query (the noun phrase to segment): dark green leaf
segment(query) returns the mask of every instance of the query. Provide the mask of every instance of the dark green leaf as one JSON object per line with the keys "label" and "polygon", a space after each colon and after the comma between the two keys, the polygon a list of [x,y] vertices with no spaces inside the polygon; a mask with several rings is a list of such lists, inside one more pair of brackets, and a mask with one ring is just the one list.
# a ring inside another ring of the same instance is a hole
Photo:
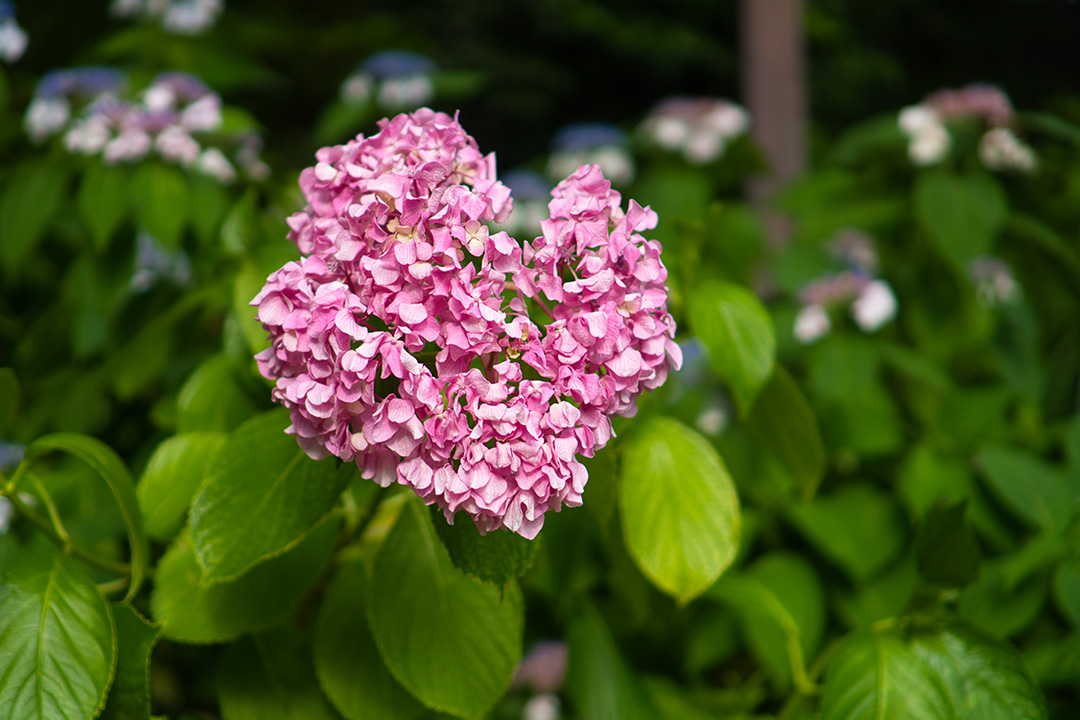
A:
{"label": "dark green leaf", "polygon": [[1009,582],[1009,557],[986,560],[982,565],[980,576],[975,582],[967,586],[961,596],[958,608],[961,616],[988,632],[1000,637],[1009,637],[1029,626],[1043,608],[1048,593],[1048,584],[1046,574],[1038,574],[1019,583]]}
{"label": "dark green leaf", "polygon": [[112,609],[117,631],[117,663],[116,674],[104,709],[100,720],[147,720],[150,716],[150,655],[161,633],[161,627],[150,623],[130,606],[114,604]]}
{"label": "dark green leaf", "polygon": [[728,471],[713,447],[702,437],[677,421],[653,416],[638,425],[626,442],[622,459],[618,499],[627,549],[645,575],[660,588],[684,604],[703,592],[733,561],[738,548],[740,520],[738,500]]}
{"label": "dark green leaf", "polygon": [[970,583],[977,577],[981,556],[980,549],[965,522],[966,500],[956,504],[933,509],[927,516],[916,538],[916,555],[919,572],[926,581],[932,584],[948,587],[958,587]]}
{"label": "dark green leaf", "polygon": [[827,557],[837,563],[857,579],[868,579],[878,569],[898,554],[905,540],[904,524],[901,513],[889,497],[869,485],[850,485],[828,496],[818,496],[810,503],[792,508],[789,516],[794,525]]}
{"label": "dark green leaf", "polygon": [[893,566],[851,592],[837,592],[834,598],[838,614],[849,628],[866,628],[879,621],[898,617],[907,607],[915,592],[918,580],[918,575],[914,558],[904,557]]}
{"label": "dark green leaf", "polygon": [[1059,472],[1034,455],[1018,449],[1003,445],[983,447],[976,460],[992,490],[1020,518],[1032,526],[1054,532],[1063,530],[1075,512],[1075,501],[1068,482]]}
{"label": "dark green leaf", "polygon": [[93,237],[95,248],[100,252],[106,249],[113,235],[123,221],[128,212],[130,203],[130,189],[129,171],[122,167],[110,167],[98,162],[91,162],[81,180],[78,192],[78,205],[84,221],[89,228]]}
{"label": "dark green leaf", "polygon": [[376,557],[368,590],[367,605],[369,624],[385,662],[396,678],[414,695],[430,707],[465,718],[480,718],[506,690],[522,651],[523,607],[521,592],[513,582],[502,590],[469,578],[454,567],[419,502],[410,497]]}
{"label": "dark green leaf", "polygon": [[1074,627],[1080,627],[1080,557],[1074,557],[1060,564],[1056,570],[1053,583],[1054,595],[1057,606]]}
{"label": "dark green leaf", "polygon": [[968,262],[987,253],[991,250],[995,235],[1007,215],[1007,201],[999,185],[989,175],[953,175],[942,172],[925,172],[920,175],[914,186],[914,206],[919,219],[946,258],[953,262],[957,270],[966,274]]}
{"label": "dark green leaf", "polygon": [[20,166],[8,179],[5,190],[0,200],[0,265],[4,271],[5,278],[11,280],[24,266],[24,261],[31,253],[50,222],[57,214],[64,196],[67,177],[62,166],[38,159]]}
{"label": "dark green leaf", "polygon": [[0,370],[0,437],[6,437],[6,434],[13,425],[19,398],[19,387],[14,370],[3,366]]}
{"label": "dark green leaf", "polygon": [[757,395],[772,373],[775,353],[775,340],[771,320],[767,312],[755,295],[741,286],[719,281],[709,281],[695,288],[689,299],[690,322],[695,332],[708,352],[713,365],[730,388],[743,415],[748,413]]}
{"label": "dark green leaf", "polygon": [[340,712],[349,720],[410,720],[419,716],[424,709],[392,676],[381,658],[368,624],[364,608],[367,583],[366,570],[361,562],[352,562],[340,567],[322,604],[315,629],[314,642],[315,664],[320,684]]}
{"label": "dark green leaf", "polygon": [[52,452],[64,452],[79,458],[95,470],[105,481],[117,502],[126,529],[129,542],[131,578],[125,602],[134,598],[145,576],[148,559],[148,544],[133,482],[124,463],[112,449],[94,438],[73,433],[56,433],[39,438],[26,448],[24,462],[29,462],[37,456]]}
{"label": "dark green leaf", "polygon": [[1005,644],[967,628],[958,627],[934,634],[914,637],[911,646],[912,653],[943,683],[950,704],[961,718],[968,720],[1046,720],[1047,712],[1042,694],[1016,651]]}
{"label": "dark green leaf", "polygon": [[144,163],[136,172],[133,185],[137,224],[167,248],[175,248],[179,246],[182,234],[188,219],[189,192],[187,182],[183,174],[174,167],[156,163]]}
{"label": "dark green leaf", "polygon": [[937,502],[953,504],[962,500],[968,496],[971,490],[971,483],[966,463],[960,460],[953,460],[942,456],[929,444],[920,444],[909,451],[901,467],[899,477],[899,494],[913,517],[920,520]]}
{"label": "dark green leaf", "polygon": [[182,433],[201,431],[232,431],[254,414],[256,407],[244,389],[243,383],[235,363],[227,355],[219,354],[207,359],[200,365],[183,386],[178,397],[178,431]]}
{"label": "dark green leaf", "polygon": [[145,522],[146,532],[150,537],[165,542],[175,536],[183,524],[189,506],[197,491],[207,476],[211,462],[226,440],[227,434],[220,432],[205,432],[180,434],[163,441],[152,454],[137,487],[138,500]]}
{"label": "dark green leaf", "polygon": [[249,189],[235,205],[226,217],[221,231],[222,246],[225,250],[234,255],[242,255],[248,252],[255,246],[258,228],[258,220],[256,212],[256,194],[254,189]]}
{"label": "dark green leaf", "polygon": [[848,637],[835,651],[828,665],[821,710],[821,720],[959,720],[940,682],[900,639],[892,635],[861,632]]}
{"label": "dark green leaf", "polygon": [[461,571],[479,580],[501,586],[518,578],[528,570],[534,560],[540,539],[530,540],[506,530],[497,530],[481,536],[470,516],[465,513],[456,516],[453,526],[447,523],[441,511],[432,505],[432,521],[438,536],[448,551],[452,562]]}
{"label": "dark green leaf", "polygon": [[287,551],[305,538],[332,509],[349,480],[348,472],[338,472],[334,458],[315,462],[297,445],[295,437],[284,432],[289,423],[288,411],[281,409],[255,417],[232,433],[215,456],[206,481],[194,499],[190,512],[191,537],[200,566],[204,569],[201,582],[209,584],[235,578],[259,563]]}
{"label": "dark green leaf", "polygon": [[806,499],[813,495],[824,473],[825,465],[825,455],[817,423],[811,410],[796,383],[782,366],[777,365],[769,381],[761,392],[748,419],[749,428],[754,435],[797,481]]}
{"label": "dark green leaf", "polygon": [[268,333],[257,319],[257,309],[250,305],[251,301],[261,290],[266,282],[266,275],[258,271],[252,263],[245,263],[237,274],[233,289],[233,310],[252,355],[257,353],[269,346]]}
{"label": "dark green leaf", "polygon": [[75,560],[50,548],[46,552],[24,554],[14,565],[4,568],[0,580],[0,709],[6,717],[30,720],[81,720],[92,717],[100,710],[112,679],[116,661],[115,631],[108,604],[92,580]]}
{"label": "dark green leaf", "polygon": [[335,716],[317,683],[309,644],[298,632],[289,628],[279,628],[267,633],[242,638],[224,649],[220,657],[217,676],[219,701],[224,720],[334,720]]}
{"label": "dark green leaf", "polygon": [[339,523],[328,521],[319,526],[309,537],[287,553],[263,563],[236,580],[208,586],[201,584],[201,570],[195,556],[193,546],[186,533],[182,533],[162,558],[157,568],[151,602],[154,618],[164,626],[163,637],[188,643],[219,643],[268,626],[295,608],[322,570],[333,551]]}
{"label": "dark green leaf", "polygon": [[576,609],[569,633],[569,661],[567,675],[567,691],[577,711],[576,716],[593,720],[652,720],[659,716],[618,649],[601,615],[590,604],[582,604]]}

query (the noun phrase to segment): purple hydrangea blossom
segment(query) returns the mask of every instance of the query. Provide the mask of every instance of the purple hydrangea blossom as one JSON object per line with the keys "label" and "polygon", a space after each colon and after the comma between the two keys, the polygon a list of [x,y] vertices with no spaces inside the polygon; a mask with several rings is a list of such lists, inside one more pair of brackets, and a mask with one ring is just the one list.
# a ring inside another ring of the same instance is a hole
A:
{"label": "purple hydrangea blossom", "polygon": [[504,232],[491,232],[513,209],[509,190],[496,179],[494,156],[482,154],[454,117],[426,109],[380,122],[378,134],[317,152],[318,163],[300,175],[308,207],[289,218],[290,236],[303,256],[273,273],[253,302],[272,344],[256,357],[261,372],[276,383],[272,395],[292,412],[289,431],[312,458],[334,456],[357,463],[365,477],[387,486],[396,481],[412,488],[427,504],[437,504],[452,523],[456,511],[466,511],[483,533],[503,527],[532,539],[541,528],[545,511],[580,505],[588,474],[577,456],[589,457],[612,437],[610,416],[634,414],[636,396],[659,385],[682,360],[666,305],[666,271],[660,260],[660,245],[639,235],[655,226],[656,214],[632,202],[624,213],[620,198],[596,166],[583,166],[554,188],[542,235],[524,246]]}

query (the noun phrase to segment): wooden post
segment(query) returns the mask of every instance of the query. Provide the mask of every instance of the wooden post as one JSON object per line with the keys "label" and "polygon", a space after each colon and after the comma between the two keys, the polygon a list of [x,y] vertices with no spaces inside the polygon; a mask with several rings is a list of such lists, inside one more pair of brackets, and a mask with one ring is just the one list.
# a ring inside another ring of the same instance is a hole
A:
{"label": "wooden post", "polygon": [[753,179],[748,185],[749,198],[763,215],[771,242],[781,245],[790,233],[789,225],[784,218],[767,207],[768,199],[787,182],[801,174],[806,168],[807,110],[802,0],[740,0],[740,57],[743,99],[752,117],[752,135],[762,150],[770,167],[769,176]]}

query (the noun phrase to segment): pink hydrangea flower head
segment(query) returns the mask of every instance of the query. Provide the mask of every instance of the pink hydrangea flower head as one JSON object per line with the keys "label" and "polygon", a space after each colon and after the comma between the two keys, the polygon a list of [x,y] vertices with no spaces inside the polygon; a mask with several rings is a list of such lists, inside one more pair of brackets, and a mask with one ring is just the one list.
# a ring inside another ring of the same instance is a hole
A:
{"label": "pink hydrangea flower head", "polygon": [[494,156],[483,155],[455,118],[427,109],[381,121],[375,134],[321,150],[299,179],[308,205],[289,219],[289,236],[302,255],[271,275],[253,303],[272,345],[256,357],[261,374],[276,382],[272,397],[290,410],[293,435],[312,458],[335,456],[358,464],[364,476],[386,486],[396,481],[409,487],[428,504],[437,504],[451,523],[458,512],[468,513],[482,533],[503,527],[531,539],[539,532],[546,512],[580,504],[588,475],[578,456],[589,457],[612,437],[611,415],[633,415],[638,394],[658,386],[682,361],[667,305],[666,275],[659,244],[640,235],[656,226],[656,214],[632,201],[627,211],[597,166],[582,166],[553,190],[543,234],[527,245],[491,228],[512,212],[510,191],[496,179]]}

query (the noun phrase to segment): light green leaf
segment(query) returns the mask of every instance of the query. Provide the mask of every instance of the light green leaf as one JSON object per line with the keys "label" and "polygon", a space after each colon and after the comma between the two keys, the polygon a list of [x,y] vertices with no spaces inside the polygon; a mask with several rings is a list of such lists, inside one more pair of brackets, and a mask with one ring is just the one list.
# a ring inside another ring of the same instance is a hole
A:
{"label": "light green leaf", "polygon": [[137,487],[138,500],[145,522],[146,532],[150,537],[163,542],[171,539],[179,532],[190,504],[201,484],[206,478],[213,459],[225,442],[227,435],[221,431],[179,434],[163,441],[152,454]]}
{"label": "light green leaf", "polygon": [[194,554],[193,546],[186,533],[181,534],[162,558],[157,568],[151,602],[154,618],[163,625],[163,637],[188,643],[219,643],[267,626],[293,610],[321,572],[333,551],[339,523],[328,521],[319,526],[309,537],[287,553],[261,564],[237,580],[208,586],[201,585],[201,570]]}
{"label": "light green leaf", "polygon": [[14,370],[4,366],[0,371],[0,437],[6,437],[6,433],[13,424],[19,399],[19,387]]}
{"label": "light green leaf", "polygon": [[366,569],[361,562],[351,562],[340,568],[322,604],[315,628],[314,643],[315,664],[320,684],[340,712],[349,720],[413,720],[425,710],[392,676],[381,658],[368,624],[364,608],[367,583]]}
{"label": "light green leaf", "polygon": [[636,427],[632,436],[627,439],[622,460],[618,499],[627,549],[645,575],[656,585],[682,603],[690,601],[713,583],[735,558],[739,540],[740,521],[738,500],[729,473],[713,447],[702,437],[677,421],[653,416]]}
{"label": "light green leaf", "polygon": [[1054,532],[1063,530],[1075,512],[1075,501],[1067,480],[1056,470],[1034,455],[1012,447],[1000,445],[984,447],[975,459],[991,489],[1017,516],[1031,526]]}
{"label": "light green leaf", "polygon": [[81,459],[96,471],[105,481],[118,504],[128,537],[129,543],[131,580],[124,602],[128,602],[135,597],[145,577],[148,559],[148,544],[133,482],[124,463],[112,449],[92,437],[73,433],[56,433],[39,438],[26,448],[24,462],[28,463],[38,456],[51,452],[64,452]]}
{"label": "light green leaf", "polygon": [[183,174],[174,167],[156,163],[145,163],[137,170],[132,182],[135,203],[136,219],[139,226],[168,248],[178,248],[188,217],[189,193],[187,182]]}
{"label": "light green leaf", "polygon": [[100,716],[101,720],[147,720],[150,716],[150,655],[161,633],[161,628],[147,621],[129,605],[113,604],[112,609],[117,631],[117,662],[116,675],[109,693],[105,708]]}
{"label": "light green leaf", "polygon": [[25,259],[30,256],[49,223],[56,216],[66,189],[67,176],[63,167],[55,163],[39,159],[22,164],[8,179],[0,204],[0,265],[3,269],[5,278],[9,280],[24,267]]}
{"label": "light green leaf", "polygon": [[812,658],[821,640],[825,618],[824,592],[814,570],[805,560],[794,554],[775,552],[761,558],[740,575],[721,578],[708,593],[734,606],[742,621],[740,626],[745,633],[751,650],[755,657],[768,671],[779,689],[788,689],[793,679],[799,688],[805,689],[810,686],[806,674],[806,658]]}
{"label": "light green leaf", "polygon": [[892,635],[861,632],[849,637],[836,649],[828,665],[821,710],[821,720],[959,720],[941,684],[900,639]]}
{"label": "light green leaf", "polygon": [[898,481],[899,495],[913,517],[920,520],[938,501],[953,504],[966,498],[971,490],[969,471],[965,462],[944,457],[929,443],[923,443],[910,450],[904,460],[900,470]]}
{"label": "light green leaf", "polygon": [[367,596],[368,621],[387,666],[402,685],[429,707],[465,718],[480,718],[507,689],[522,650],[523,608],[521,592],[513,582],[503,590],[471,579],[456,569],[436,535],[427,514],[418,501],[410,497],[376,557]]}
{"label": "light green leaf", "polygon": [[967,504],[965,500],[953,505],[932,509],[924,521],[915,541],[917,563],[920,575],[931,584],[947,587],[959,587],[974,581],[978,575],[981,553],[977,542],[966,524],[965,517]]}
{"label": "light green leaf", "polygon": [[217,674],[219,702],[224,720],[332,720],[336,717],[316,681],[310,647],[306,639],[294,629],[283,627],[266,633],[242,638],[224,649],[220,657]]}
{"label": "light green leaf", "polygon": [[817,496],[812,503],[793,507],[788,516],[798,530],[824,555],[844,568],[856,579],[864,580],[898,554],[905,542],[905,528],[902,515],[889,496],[868,485],[849,485],[828,496]]}
{"label": "light green leaf", "polygon": [[223,353],[207,358],[192,374],[182,388],[178,397],[178,431],[182,433],[200,431],[232,431],[255,413],[256,407],[244,389],[243,381],[233,360]]}
{"label": "light green leaf", "polygon": [[911,643],[911,651],[943,684],[950,704],[956,711],[957,716],[966,720],[1046,720],[1047,710],[1042,694],[1017,652],[1012,648],[990,637],[964,627],[957,627],[931,635],[916,636]]}
{"label": "light green leaf", "polygon": [[1075,557],[1060,564],[1055,573],[1053,584],[1054,595],[1057,606],[1074,627],[1080,627],[1080,557]]}
{"label": "light green leaf", "polygon": [[1008,211],[1006,198],[999,185],[988,175],[954,175],[941,172],[924,172],[917,178],[914,188],[914,206],[917,217],[946,258],[952,262],[958,271],[966,274],[968,262],[990,251],[997,231],[1005,219]]}
{"label": "light green leaf", "polygon": [[539,539],[530,540],[506,530],[497,530],[481,536],[470,516],[465,513],[456,516],[454,525],[450,525],[434,504],[431,508],[432,522],[438,536],[446,548],[455,567],[467,574],[479,580],[501,586],[516,579],[526,572],[532,564],[539,546]]}
{"label": "light green leaf", "polygon": [[116,663],[115,631],[108,604],[92,580],[75,560],[50,548],[46,551],[24,555],[13,565],[5,568],[0,579],[0,711],[5,717],[32,720],[81,720],[94,716],[102,706]]}
{"label": "light green leaf", "polygon": [[81,180],[77,199],[80,212],[93,237],[94,246],[100,253],[106,249],[113,235],[125,218],[129,210],[131,189],[128,169],[123,167],[109,167],[100,162],[91,162]]}
{"label": "light green leaf", "polygon": [[749,429],[762,444],[797,481],[804,497],[809,499],[814,493],[825,471],[825,454],[815,417],[796,383],[782,366],[776,365],[773,374],[759,395],[748,418]]}
{"label": "light green leaf", "polygon": [[256,202],[257,196],[255,190],[251,187],[233,207],[226,217],[222,227],[221,234],[222,247],[231,254],[239,256],[249,253],[256,243],[258,227],[258,218],[256,212]]}
{"label": "light green leaf", "polygon": [[767,312],[755,295],[741,286],[719,281],[708,281],[694,289],[689,299],[689,306],[691,326],[708,352],[711,362],[734,395],[742,415],[748,413],[757,395],[772,373],[775,356],[775,340],[771,320]]}
{"label": "light green leaf", "polygon": [[206,481],[194,499],[190,512],[190,532],[199,564],[204,570],[201,582],[209,584],[235,578],[259,563],[287,551],[305,538],[332,509],[349,480],[349,472],[339,472],[334,459],[313,460],[297,445],[295,437],[284,432],[289,423],[288,411],[280,409],[255,417],[232,433],[215,456]]}
{"label": "light green leaf", "polygon": [[658,716],[648,696],[620,653],[602,617],[592,605],[583,602],[575,611],[568,638],[569,652],[567,678],[567,691],[577,710],[576,716],[593,720],[652,720]]}
{"label": "light green leaf", "polygon": [[237,274],[233,288],[233,303],[232,307],[249,348],[253,354],[258,353],[270,345],[267,332],[257,318],[257,309],[250,305],[251,301],[261,290],[266,282],[266,275],[260,272],[253,263],[248,262],[243,265]]}

